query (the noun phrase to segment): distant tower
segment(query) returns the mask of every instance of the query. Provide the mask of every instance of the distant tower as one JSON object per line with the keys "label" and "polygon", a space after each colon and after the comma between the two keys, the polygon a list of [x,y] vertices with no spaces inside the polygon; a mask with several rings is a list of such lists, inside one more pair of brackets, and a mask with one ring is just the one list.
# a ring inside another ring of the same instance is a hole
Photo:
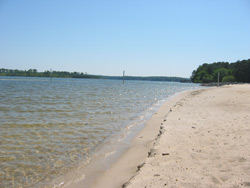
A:
{"label": "distant tower", "polygon": [[50,69],[50,83],[52,80],[52,69]]}
{"label": "distant tower", "polygon": [[123,69],[123,83],[124,85],[125,75],[125,71]]}

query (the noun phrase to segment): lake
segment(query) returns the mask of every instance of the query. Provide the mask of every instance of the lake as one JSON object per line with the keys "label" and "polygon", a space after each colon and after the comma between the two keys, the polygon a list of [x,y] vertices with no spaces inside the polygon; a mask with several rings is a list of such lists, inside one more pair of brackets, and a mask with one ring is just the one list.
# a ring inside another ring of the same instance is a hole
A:
{"label": "lake", "polygon": [[[98,153],[99,157],[107,158],[120,152],[116,149],[117,143],[124,143],[129,144],[130,139],[137,132],[142,129],[145,123],[159,107],[173,96],[182,91],[200,88],[197,84],[188,84],[172,82],[126,81],[123,85],[122,81],[116,80],[74,79],[53,78],[51,82],[48,78],[1,77],[0,78],[0,172],[0,187],[59,187],[61,181],[66,182],[70,180],[63,180],[63,175],[73,170],[86,167]],[[108,145],[108,149],[102,149]]]}

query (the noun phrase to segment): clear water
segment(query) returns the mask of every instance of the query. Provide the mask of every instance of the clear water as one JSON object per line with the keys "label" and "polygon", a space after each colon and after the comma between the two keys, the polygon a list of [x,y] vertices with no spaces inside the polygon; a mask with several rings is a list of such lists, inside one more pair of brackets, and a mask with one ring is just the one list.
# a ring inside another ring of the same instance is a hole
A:
{"label": "clear water", "polygon": [[80,165],[87,164],[98,147],[99,147],[109,139],[136,126],[143,123],[157,108],[171,96],[179,92],[186,90],[195,89],[200,86],[192,84],[184,84],[172,82],[159,82],[127,81],[122,85],[122,81],[108,80],[68,79],[53,79],[50,83],[50,80],[46,78],[0,77],[0,187],[45,187],[41,182],[49,182],[59,176]]}

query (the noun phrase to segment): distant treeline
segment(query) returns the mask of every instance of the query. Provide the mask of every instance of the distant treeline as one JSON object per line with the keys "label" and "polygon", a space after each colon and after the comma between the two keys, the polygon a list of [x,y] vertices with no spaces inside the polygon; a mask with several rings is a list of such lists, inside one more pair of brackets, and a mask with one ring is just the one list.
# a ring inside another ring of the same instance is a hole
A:
{"label": "distant treeline", "polygon": [[195,70],[193,72],[191,77],[191,81],[195,83],[206,83],[217,82],[218,78],[218,72],[219,74],[219,81],[222,82],[235,82],[250,83],[250,59],[246,60],[243,60],[232,63],[224,62],[217,62],[210,64],[206,63],[200,66]]}
{"label": "distant treeline", "polygon": [[49,71],[39,72],[35,69],[24,70],[10,69],[6,69],[2,68],[1,70],[0,68],[0,76],[15,76],[32,77],[48,77],[73,78],[94,78],[98,79],[100,77],[93,75],[89,75],[85,73],[79,72],[75,72],[57,71]]}
{"label": "distant treeline", "polygon": [[[187,78],[175,77],[156,76],[150,76],[146,77],[138,76],[125,76],[125,80],[133,80],[150,81],[163,81],[172,82],[170,81],[177,82],[191,82],[191,80]],[[123,77],[121,76],[100,76],[100,78],[107,79],[119,80],[123,80]]]}
{"label": "distant treeline", "polygon": [[[102,79],[103,79],[123,80],[123,76],[110,76],[94,75],[90,75],[86,73],[75,72],[57,71],[51,71],[39,72],[35,69],[24,70],[20,70],[14,69],[16,70],[10,69],[6,69],[2,68],[1,70],[0,68],[0,76],[14,76],[33,77],[46,77],[75,78],[83,78]],[[175,77],[153,76],[147,77],[129,76],[125,76],[125,80],[133,80],[152,81],[165,81],[184,82],[190,82],[190,79],[186,78]]]}

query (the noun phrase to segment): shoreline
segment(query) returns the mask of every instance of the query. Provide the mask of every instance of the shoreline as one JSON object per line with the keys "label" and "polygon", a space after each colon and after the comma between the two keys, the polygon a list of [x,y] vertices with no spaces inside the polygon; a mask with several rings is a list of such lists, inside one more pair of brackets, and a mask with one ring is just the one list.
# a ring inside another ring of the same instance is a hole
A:
{"label": "shoreline", "polygon": [[[248,152],[250,145],[250,140],[246,134],[250,134],[250,128],[247,127],[247,122],[250,122],[250,115],[246,115],[246,110],[250,111],[250,84],[238,85],[225,86],[217,88],[208,88],[181,92],[163,104],[153,116],[146,123],[143,129],[135,136],[127,150],[103,173],[100,174],[90,187],[94,188],[107,187],[113,188],[124,187],[132,188],[139,187],[166,187],[170,186],[177,187],[220,187],[226,185],[226,187],[235,186],[250,186],[250,180],[250,151]],[[236,130],[245,133],[245,135],[234,135],[234,137],[244,137],[244,144],[239,151],[233,147],[232,140],[228,140],[236,129],[238,121],[242,122],[241,130]],[[240,166],[237,171],[242,171],[242,174],[235,175],[230,165]],[[71,187],[78,188],[84,186],[83,182],[79,182]],[[232,146],[230,149],[221,148],[220,144]],[[242,105],[245,106],[243,112],[236,115],[234,111],[241,111]],[[222,157],[223,153],[227,153],[227,156]],[[228,158],[228,161],[223,161],[223,158]],[[203,156],[204,150],[207,156]],[[236,154],[237,152],[239,156],[231,156]],[[225,130],[228,132],[223,136]],[[234,165],[232,161],[237,161]],[[233,179],[233,181],[228,180]]]}
{"label": "shoreline", "polygon": [[[121,110],[110,114],[117,114],[115,115],[106,114],[115,120],[114,122],[107,121],[109,118],[98,118],[99,124],[114,126],[119,128],[114,131],[110,131],[110,134],[91,150],[74,150],[80,153],[86,152],[86,155],[80,160],[75,161],[75,165],[72,165],[67,168],[68,164],[62,165],[65,171],[60,171],[60,169],[56,171],[57,175],[43,180],[37,183],[37,187],[41,186],[48,187],[82,187],[80,188],[88,187],[92,187],[94,181],[104,174],[117,159],[129,148],[134,137],[144,128],[146,123],[165,102],[170,100],[175,96],[184,91],[201,88],[194,84],[187,85],[171,83],[153,84],[145,84],[131,83],[121,87],[122,90],[129,91],[131,95],[131,98],[121,97],[122,101],[127,99],[128,103],[120,103]],[[104,135],[106,132],[98,131],[103,134],[99,134],[97,129],[96,139],[99,139],[98,135]],[[127,113],[120,115],[118,114],[122,111]],[[74,155],[69,155],[71,160]],[[148,86],[152,90],[147,91]],[[79,127],[81,131],[84,128]],[[151,92],[151,96],[147,94]],[[137,92],[138,88],[140,92]],[[127,118],[123,118],[127,115]],[[110,122],[109,125],[106,122]],[[50,166],[54,168],[54,165]],[[118,90],[119,93],[122,93]]]}
{"label": "shoreline", "polygon": [[157,138],[161,129],[161,121],[167,117],[165,111],[167,108],[170,112],[171,107],[187,93],[197,90],[187,90],[189,91],[184,91],[177,93],[171,97],[158,108],[156,112],[152,114],[152,115],[146,122],[143,128],[136,132],[132,134],[134,134],[129,144],[118,157],[113,157],[114,161],[109,163],[108,167],[105,171],[97,172],[94,174],[96,178],[92,179],[91,181],[86,184],[86,180],[82,180],[76,183],[70,184],[70,187],[75,188],[90,187],[94,188],[109,187],[121,187],[125,186],[125,183],[130,180],[133,175],[138,171],[138,166],[140,166],[144,160],[148,157],[148,153],[151,147],[153,147],[155,139]]}
{"label": "shoreline", "polygon": [[[217,88],[209,88],[183,92],[172,98],[160,107],[133,140],[129,148],[102,174],[97,179],[90,187],[94,188],[105,187],[117,188],[122,187],[130,188],[145,187],[246,187],[250,186],[250,152],[248,148],[250,147],[250,129],[248,125],[250,121],[250,87],[249,83],[244,85],[239,85],[225,86]],[[81,182],[74,187],[75,188],[81,187]]]}

